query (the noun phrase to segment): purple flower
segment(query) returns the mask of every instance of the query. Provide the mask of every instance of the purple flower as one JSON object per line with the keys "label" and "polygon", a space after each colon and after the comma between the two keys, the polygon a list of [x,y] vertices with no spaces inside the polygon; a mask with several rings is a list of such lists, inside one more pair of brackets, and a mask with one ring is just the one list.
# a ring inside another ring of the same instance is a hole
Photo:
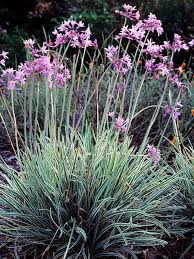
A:
{"label": "purple flower", "polygon": [[156,68],[160,75],[165,76],[171,75],[170,74],[170,72],[168,67],[162,63],[158,63],[160,64],[157,64],[157,68]]}
{"label": "purple flower", "polygon": [[58,46],[62,44],[70,43],[70,46],[74,48],[78,47],[79,48],[83,48],[91,46],[97,47],[97,43],[96,40],[92,42],[90,38],[91,36],[91,32],[89,27],[86,29],[84,29],[84,24],[82,21],[78,22],[71,20],[67,21],[64,21],[53,33],[55,36],[55,46]]}
{"label": "purple flower", "polygon": [[41,46],[40,50],[42,54],[47,54],[49,52],[48,47],[45,42],[42,47]]}
{"label": "purple flower", "polygon": [[118,49],[118,46],[114,47],[113,45],[109,46],[107,47],[109,48],[105,48],[106,55],[109,60],[112,61],[113,61],[113,58],[116,58]]}
{"label": "purple flower", "polygon": [[109,112],[108,115],[110,117],[113,119],[114,115],[114,112]]}
{"label": "purple flower", "polygon": [[145,45],[148,46],[142,51],[145,53],[150,55],[151,57],[156,58],[160,58],[162,57],[161,52],[163,51],[163,47],[162,45],[158,45],[150,39],[150,41],[149,39]]}
{"label": "purple flower", "polygon": [[130,59],[129,55],[125,54],[122,58],[117,58],[112,61],[113,66],[116,71],[120,73],[126,74],[131,68],[132,67],[131,58]]}
{"label": "purple flower", "polygon": [[117,117],[119,118],[115,119],[114,126],[115,130],[119,132],[126,132],[127,130],[127,126],[128,120],[126,120],[123,118],[119,116]]}
{"label": "purple flower", "polygon": [[193,39],[188,43],[190,47],[194,47],[194,39]]}
{"label": "purple flower", "polygon": [[130,70],[132,66],[131,59],[128,54],[123,55],[123,57],[119,58],[118,57],[118,47],[110,46],[107,48],[105,48],[106,55],[109,60],[110,60],[113,66],[113,67],[117,72],[125,74]]}
{"label": "purple flower", "polygon": [[12,80],[8,83],[8,88],[10,89],[14,89],[15,87],[16,81]]}
{"label": "purple flower", "polygon": [[134,7],[128,4],[129,5],[125,4],[123,5],[124,11],[120,11],[116,10],[115,12],[120,15],[126,17],[131,20],[134,21],[138,20],[140,19],[140,15],[139,10],[138,12],[135,5]]}
{"label": "purple flower", "polygon": [[56,35],[54,32],[52,33],[56,36],[55,41],[55,46],[60,46],[58,45],[65,44],[66,43],[66,39],[64,35],[61,33],[56,32]]}
{"label": "purple flower", "polygon": [[13,76],[15,72],[16,71],[12,68],[8,68],[5,70],[3,70],[2,76],[6,76],[10,78],[13,78]]}
{"label": "purple flower", "polygon": [[53,87],[57,87],[62,88],[65,84],[71,77],[71,75],[69,69],[64,65],[59,62],[58,59],[53,59],[51,62],[51,58],[48,56],[41,55],[43,56],[38,55],[38,57],[36,57],[31,61],[26,61],[26,62],[19,65],[17,70],[13,70],[13,68],[9,68],[3,71],[2,78],[8,82],[8,87],[12,89],[14,89],[14,88],[16,84],[21,85],[25,85],[28,79],[31,78],[35,78],[41,79],[46,78],[48,82],[48,86],[51,88]]}
{"label": "purple flower", "polygon": [[156,29],[158,36],[162,34],[164,30],[163,30],[161,21],[157,19],[155,15],[151,13],[148,15],[148,19],[144,19],[142,26],[142,28],[148,31],[154,32]]}
{"label": "purple flower", "polygon": [[147,159],[152,160],[153,165],[156,166],[160,160],[161,158],[160,154],[160,150],[153,146],[154,145],[149,145],[148,143],[147,147],[148,151]]}
{"label": "purple flower", "polygon": [[186,43],[185,44],[183,40],[182,40],[180,35],[176,34],[174,34],[174,39],[172,45],[172,50],[177,51],[179,52],[181,49],[188,50],[189,48]]}
{"label": "purple flower", "polygon": [[30,49],[32,49],[34,47],[35,41],[36,40],[29,39],[27,40],[26,40],[22,43],[24,43],[24,47]]}
{"label": "purple flower", "polygon": [[151,60],[147,60],[145,63],[145,67],[148,71],[149,72],[154,73],[156,68],[155,60],[156,61],[155,59],[149,59]]}
{"label": "purple flower", "polygon": [[5,59],[0,59],[0,65],[5,66]]}
{"label": "purple flower", "polygon": [[1,57],[2,55],[3,59],[8,59],[8,56],[6,56],[10,53],[8,52],[2,51],[2,53],[0,55]]}
{"label": "purple flower", "polygon": [[15,75],[14,80],[20,83],[22,86],[25,85],[26,81],[26,76],[24,71],[23,70],[19,70],[17,71],[16,71]]}
{"label": "purple flower", "polygon": [[179,117],[181,113],[180,112],[180,108],[183,106],[180,101],[176,103],[175,107],[174,107],[167,105],[164,107],[164,115],[162,116],[166,117],[169,113],[172,117],[174,121],[175,120]]}
{"label": "purple flower", "polygon": [[179,89],[180,88],[184,88],[185,86],[184,85],[179,79],[177,74],[176,74],[173,76],[169,77],[169,81],[172,83],[177,85]]}
{"label": "purple flower", "polygon": [[5,66],[5,60],[9,58],[8,57],[7,54],[10,52],[6,52],[4,50],[0,55],[0,64],[3,66]]}
{"label": "purple flower", "polygon": [[171,45],[169,41],[164,41],[163,44],[164,49],[171,50]]}
{"label": "purple flower", "polygon": [[123,26],[121,29],[121,31],[115,38],[118,40],[123,38],[127,38],[129,40],[134,40],[138,42],[138,43],[141,42],[145,35],[145,30],[140,26],[142,26],[142,22],[140,20],[136,25],[131,25],[133,26],[129,29],[127,24],[127,26]]}

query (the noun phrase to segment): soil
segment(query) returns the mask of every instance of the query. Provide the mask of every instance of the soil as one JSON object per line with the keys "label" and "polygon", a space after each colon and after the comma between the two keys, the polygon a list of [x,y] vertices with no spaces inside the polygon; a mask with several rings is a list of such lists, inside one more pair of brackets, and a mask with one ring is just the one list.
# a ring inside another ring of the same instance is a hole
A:
{"label": "soil", "polygon": [[167,246],[163,247],[149,248],[143,250],[139,258],[140,259],[194,259],[194,245],[186,252],[184,256],[183,255],[183,254],[189,246],[191,243],[192,237],[190,236],[188,236],[184,238],[177,238],[169,240],[167,241],[169,242]]}

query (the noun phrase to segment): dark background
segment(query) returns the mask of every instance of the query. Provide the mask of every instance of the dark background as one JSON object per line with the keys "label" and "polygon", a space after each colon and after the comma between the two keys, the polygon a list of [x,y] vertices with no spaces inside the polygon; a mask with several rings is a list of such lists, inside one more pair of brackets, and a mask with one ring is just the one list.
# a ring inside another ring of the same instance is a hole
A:
{"label": "dark background", "polygon": [[[77,20],[83,20],[86,24],[90,24],[93,33],[100,43],[102,42],[102,38],[110,33],[113,29],[121,27],[123,22],[123,19],[115,14],[115,9],[121,9],[123,3],[127,3],[137,6],[143,16],[147,15],[150,12],[156,14],[158,18],[162,20],[166,33],[163,37],[170,39],[172,38],[174,32],[181,34],[186,39],[194,38],[194,0],[136,0],[132,1],[112,0],[76,0],[72,1],[62,0],[20,0],[16,1],[12,0],[0,0],[0,50],[6,50],[10,52],[11,62],[18,60],[22,60],[24,56],[23,43],[23,39],[30,37],[34,37],[40,40],[44,40],[43,27],[44,27],[48,34],[62,21],[71,17]],[[188,54],[186,54],[181,59],[188,59]]]}

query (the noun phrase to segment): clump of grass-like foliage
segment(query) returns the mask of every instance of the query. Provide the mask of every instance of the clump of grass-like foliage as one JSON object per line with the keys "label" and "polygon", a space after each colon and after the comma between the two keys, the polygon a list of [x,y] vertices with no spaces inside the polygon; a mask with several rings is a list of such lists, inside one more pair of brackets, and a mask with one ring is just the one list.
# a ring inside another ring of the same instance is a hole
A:
{"label": "clump of grass-like foliage", "polygon": [[75,136],[75,141],[67,143],[41,139],[35,154],[27,153],[23,156],[23,165],[20,174],[15,173],[9,168],[3,165],[3,169],[12,177],[9,183],[0,185],[0,204],[1,208],[0,213],[0,234],[5,237],[0,243],[13,250],[14,255],[20,256],[25,255],[46,258],[84,258],[122,257],[129,254],[133,255],[138,247],[161,245],[167,244],[162,237],[171,233],[172,221],[176,222],[176,211],[180,207],[172,205],[177,193],[172,188],[177,179],[172,175],[167,175],[172,171],[168,166],[155,168],[142,152],[135,151],[133,147],[129,148],[131,140],[127,137],[123,143],[118,143],[118,136],[110,132],[106,132],[97,138],[92,138],[91,129],[83,136]]}
{"label": "clump of grass-like foliage", "polygon": [[174,162],[177,174],[179,175],[178,187],[180,191],[180,195],[182,203],[185,207],[184,213],[185,217],[185,218],[189,218],[189,220],[193,220],[194,214],[194,166],[193,147],[191,146],[188,148],[184,148],[182,152],[177,152],[176,154],[176,158]]}
{"label": "clump of grass-like foliage", "polygon": [[[0,245],[9,249],[12,257],[55,258],[73,259],[78,258],[126,258],[129,254],[136,258],[136,252],[142,247],[166,244],[166,236],[183,232],[180,228],[181,221],[188,222],[188,218],[181,215],[185,208],[179,191],[188,181],[184,181],[178,166],[176,171],[165,162],[161,148],[171,132],[174,136],[173,145],[181,152],[182,137],[179,133],[181,116],[187,121],[186,132],[190,132],[192,121],[190,99],[193,93],[189,89],[193,83],[185,71],[185,64],[177,68],[173,65],[173,59],[176,52],[189,50],[194,44],[194,39],[186,43],[177,33],[171,42],[164,41],[161,45],[154,42],[154,31],[159,37],[163,32],[161,21],[152,14],[142,20],[136,8],[125,4],[122,11],[117,11],[117,14],[125,17],[124,25],[110,45],[103,49],[99,49],[97,43],[91,36],[90,29],[85,27],[83,23],[71,20],[63,22],[53,33],[52,38],[39,45],[33,38],[24,41],[27,52],[27,60],[16,68],[2,68],[1,82],[7,86],[1,94],[0,119],[17,158],[21,165],[21,173],[5,165],[0,164],[6,176],[7,182],[0,185]],[[0,63],[3,67],[8,56],[3,51],[0,55]],[[190,115],[182,116],[184,111]],[[184,104],[188,97],[188,105]]]}

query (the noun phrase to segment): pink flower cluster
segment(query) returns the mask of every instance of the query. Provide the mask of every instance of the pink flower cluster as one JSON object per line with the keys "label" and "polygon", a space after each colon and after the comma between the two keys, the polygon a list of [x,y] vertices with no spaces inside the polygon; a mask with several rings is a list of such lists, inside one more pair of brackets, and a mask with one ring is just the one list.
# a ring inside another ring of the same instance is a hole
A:
{"label": "pink flower cluster", "polygon": [[126,120],[120,116],[117,117],[119,118],[114,118],[115,116],[114,117],[114,112],[109,112],[108,115],[114,122],[114,127],[116,131],[121,132],[126,132],[127,130],[127,126],[128,120]]}
{"label": "pink flower cluster", "polygon": [[154,145],[149,145],[148,143],[147,147],[148,151],[147,159],[151,160],[154,166],[156,166],[159,162],[161,158],[160,154],[160,150],[153,146]]}
{"label": "pink flower cluster", "polygon": [[181,113],[180,114],[180,109],[183,105],[182,106],[181,102],[177,102],[175,106],[176,107],[169,106],[171,105],[166,105],[164,108],[164,117],[168,117],[166,116],[170,114],[172,116],[173,120],[175,120],[179,117]]}
{"label": "pink flower cluster", "polygon": [[127,4],[123,5],[124,11],[118,11],[117,9],[116,13],[128,18],[133,21],[137,21],[138,22],[134,25],[131,26],[133,27],[129,29],[128,26],[123,26],[120,33],[116,37],[116,39],[126,38],[130,40],[136,40],[137,42],[141,42],[141,41],[144,37],[146,33],[146,31],[151,32],[157,31],[158,36],[162,34],[164,30],[163,30],[161,21],[157,19],[155,15],[151,13],[149,14],[147,19],[141,20],[140,19],[140,15],[139,11],[137,11],[135,6],[133,7],[130,5],[125,5]]}
{"label": "pink flower cluster", "polygon": [[106,55],[109,60],[112,64],[116,72],[125,74],[131,69],[132,65],[130,56],[127,54],[123,55],[123,57],[119,58],[118,55],[118,45],[117,47],[111,46],[107,47],[109,48],[105,48]]}
{"label": "pink flower cluster", "polygon": [[190,47],[194,47],[194,39],[190,40],[192,41],[188,41],[190,42],[188,43]]}
{"label": "pink flower cluster", "polygon": [[162,75],[163,77],[166,76],[171,77],[170,71],[171,73],[172,71],[172,64],[174,63],[170,62],[166,62],[166,63],[161,62],[157,63],[155,58],[150,59],[145,62],[145,67],[149,73],[150,72],[154,77],[154,79],[159,79]]}
{"label": "pink flower cluster", "polygon": [[43,55],[47,55],[49,52],[49,48],[54,46],[52,42],[46,43],[48,42],[43,42],[43,44],[39,49],[34,46],[36,43],[36,41],[31,39],[29,39],[24,41],[24,46],[34,58],[38,58]]}
{"label": "pink flower cluster", "polygon": [[[131,27],[124,25],[119,33],[116,37],[117,40],[124,39],[137,42],[142,48],[141,51],[147,56],[145,64],[145,67],[150,74],[157,80],[161,77],[168,77],[170,83],[177,85],[180,89],[184,87],[184,85],[177,74],[176,69],[173,68],[173,63],[170,58],[171,54],[169,51],[173,53],[178,52],[182,50],[188,50],[189,48],[194,46],[194,39],[190,40],[188,44],[182,39],[180,35],[174,33],[174,38],[172,42],[168,41],[164,41],[161,45],[155,43],[150,37],[145,41],[145,37],[148,36],[147,32],[157,32],[159,37],[163,32],[162,24],[160,20],[158,20],[154,14],[150,13],[146,19],[141,20],[139,12],[135,9],[137,8],[130,5],[123,5],[124,11],[116,11],[116,13],[126,17],[135,22]],[[113,48],[105,49],[109,59],[113,56],[111,52],[116,53],[115,47]]]}
{"label": "pink flower cluster", "polygon": [[183,88],[184,86],[183,82],[181,82],[176,70],[178,70],[173,67],[173,63],[169,58],[169,56],[164,56],[164,51],[168,51],[170,50],[174,52],[179,51],[182,49],[187,51],[188,47],[184,41],[182,41],[180,36],[176,34],[172,43],[165,41],[162,45],[154,44],[156,43],[151,40],[149,38],[145,44],[145,48],[141,51],[144,53],[148,55],[149,59],[147,59],[145,63],[145,67],[149,73],[153,75],[154,79],[159,79],[162,75],[162,77],[166,76],[169,78],[169,82],[176,85],[180,88]]}
{"label": "pink flower cluster", "polygon": [[115,12],[120,15],[126,17],[131,20],[133,21],[138,20],[140,19],[140,15],[139,10],[138,12],[135,5],[134,7],[128,4],[129,5],[125,4],[123,5],[124,11],[120,11],[116,10]]}
{"label": "pink flower cluster", "polygon": [[[83,22],[78,22],[71,20],[67,21],[64,21],[53,33],[55,36],[54,42],[44,42],[40,48],[36,48],[36,41],[33,39],[28,39],[24,41],[24,46],[28,51],[31,56],[31,60],[20,64],[17,70],[10,68],[3,70],[2,78],[4,81],[6,80],[10,89],[14,89],[16,85],[25,85],[29,78],[39,79],[43,78],[47,81],[49,88],[56,87],[62,88],[65,84],[67,80],[71,78],[70,72],[67,67],[66,62],[60,62],[58,58],[54,58],[50,56],[50,47],[53,51],[59,45],[68,43],[72,47],[84,48],[91,46],[97,47],[97,43],[95,39],[93,42],[90,38],[91,38],[91,32],[89,26],[86,30]],[[7,59],[7,52],[3,52],[0,55],[0,64],[4,66],[5,64],[5,59]],[[123,60],[123,65],[129,61],[125,57]],[[116,65],[119,70],[120,65],[115,63],[115,67]]]}
{"label": "pink flower cluster", "polygon": [[117,117],[119,118],[114,118],[114,112],[110,112],[109,111],[108,116],[112,118],[113,121],[114,119],[114,127],[116,131],[121,132],[126,132],[127,130],[127,126],[128,120],[126,120],[120,116]]}
{"label": "pink flower cluster", "polygon": [[142,50],[142,52],[147,54],[149,55],[153,58],[158,58],[162,59],[163,57],[162,52],[164,48],[163,45],[154,44],[156,43],[150,39],[149,38],[145,44],[146,47]]}
{"label": "pink flower cluster", "polygon": [[165,30],[163,30],[161,21],[157,19],[155,15],[151,13],[148,16],[148,18],[143,20],[142,27],[143,29],[147,31],[152,32],[156,31],[159,37],[163,32]]}
{"label": "pink flower cluster", "polygon": [[121,29],[120,33],[115,37],[117,40],[125,38],[129,40],[130,41],[134,40],[139,43],[142,41],[145,36],[146,31],[140,26],[142,26],[142,22],[140,21],[138,22],[136,22],[138,23],[134,25],[133,24],[131,28],[128,27],[128,24],[127,26],[123,26]]}
{"label": "pink flower cluster", "polygon": [[177,51],[179,52],[181,49],[186,50],[190,49],[189,48],[186,43],[182,40],[180,35],[176,34],[174,34],[174,38],[171,48],[172,50]]}
{"label": "pink flower cluster", "polygon": [[126,132],[127,130],[127,126],[128,120],[126,120],[123,118],[119,116],[117,116],[119,117],[115,119],[114,126],[115,130],[119,132]]}
{"label": "pink flower cluster", "polygon": [[69,43],[71,47],[76,48],[76,47],[81,48],[83,48],[91,46],[97,47],[97,42],[96,40],[92,41],[90,38],[91,36],[91,32],[89,26],[86,30],[84,24],[82,21],[78,22],[71,20],[67,20],[69,21],[64,21],[53,33],[55,36],[54,45],[56,46],[60,46],[58,45]]}
{"label": "pink flower cluster", "polygon": [[2,75],[3,79],[8,81],[8,87],[13,90],[17,84],[22,86],[26,84],[29,78],[39,79],[44,78],[46,79],[50,88],[56,87],[62,88],[65,84],[67,80],[71,78],[70,72],[68,68],[64,64],[60,63],[58,59],[51,60],[51,58],[48,54],[48,50],[44,43],[40,50],[39,50],[34,47],[35,41],[30,39],[24,42],[27,49],[28,47],[32,56],[32,60],[24,62],[19,65],[17,70],[10,68],[4,70]]}
{"label": "pink flower cluster", "polygon": [[7,57],[8,53],[8,52],[3,51],[0,55],[0,65],[5,66],[5,62],[7,58],[8,60],[8,55]]}
{"label": "pink flower cluster", "polygon": [[[174,36],[174,38],[171,44],[170,41],[164,41],[163,46],[164,49],[173,51],[174,52],[179,52],[181,50],[188,50],[189,48],[189,47],[181,37],[181,36],[175,33]],[[192,46],[192,39],[188,44],[191,46]]]}

